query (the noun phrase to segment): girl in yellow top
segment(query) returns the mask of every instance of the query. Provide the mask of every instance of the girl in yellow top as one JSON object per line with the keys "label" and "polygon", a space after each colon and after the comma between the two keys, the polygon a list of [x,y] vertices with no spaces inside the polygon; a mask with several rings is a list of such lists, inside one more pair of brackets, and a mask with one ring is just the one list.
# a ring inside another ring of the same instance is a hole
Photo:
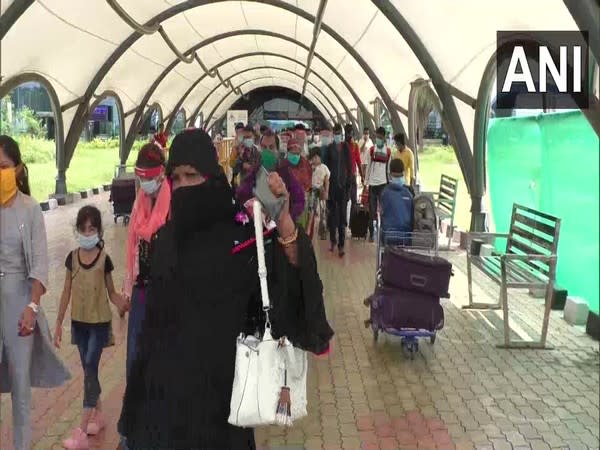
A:
{"label": "girl in yellow top", "polygon": [[111,273],[114,269],[111,259],[105,251],[102,236],[101,212],[94,206],[85,206],[79,210],[76,222],[80,247],[70,252],[66,259],[66,277],[56,324],[54,344],[59,348],[62,337],[62,325],[66,310],[71,301],[72,343],[78,346],[84,374],[84,388],[83,411],[80,427],[73,430],[69,438],[62,443],[66,449],[89,449],[88,435],[97,434],[105,425],[101,410],[100,398],[101,389],[98,377],[99,364],[103,348],[109,345],[111,329],[112,314],[108,299],[117,306],[121,315],[127,311],[128,305],[124,297],[116,292]]}

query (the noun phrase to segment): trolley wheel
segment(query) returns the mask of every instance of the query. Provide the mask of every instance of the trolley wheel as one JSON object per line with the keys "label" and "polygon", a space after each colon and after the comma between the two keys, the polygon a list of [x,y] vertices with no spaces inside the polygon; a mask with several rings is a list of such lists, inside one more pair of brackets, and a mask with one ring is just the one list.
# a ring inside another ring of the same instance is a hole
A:
{"label": "trolley wheel", "polygon": [[130,220],[129,216],[125,216],[123,220],[123,222],[125,225],[129,225],[128,224]]}
{"label": "trolley wheel", "polygon": [[404,349],[405,353],[407,353],[411,360],[414,360],[415,356],[415,355],[418,351],[418,340],[414,339],[407,340],[406,339],[402,341],[402,348]]}
{"label": "trolley wheel", "polygon": [[430,344],[433,345],[434,345],[434,344],[436,340],[436,334],[433,334],[430,338]]}
{"label": "trolley wheel", "polygon": [[410,352],[410,359],[413,360],[415,359],[415,356],[418,350],[419,349],[415,346],[412,346]]}
{"label": "trolley wheel", "polygon": [[114,216],[114,222],[116,225],[117,221],[117,216]]}
{"label": "trolley wheel", "polygon": [[377,343],[378,341],[379,333],[379,329],[378,329],[374,327],[373,330],[373,334],[374,342]]}

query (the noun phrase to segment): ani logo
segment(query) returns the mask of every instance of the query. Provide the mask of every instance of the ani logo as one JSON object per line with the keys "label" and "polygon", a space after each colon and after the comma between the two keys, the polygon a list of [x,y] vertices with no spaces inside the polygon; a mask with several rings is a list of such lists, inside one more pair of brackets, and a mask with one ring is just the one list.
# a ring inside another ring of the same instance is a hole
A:
{"label": "ani logo", "polygon": [[538,109],[552,108],[557,109],[588,109],[590,101],[590,78],[588,35],[587,31],[497,31],[497,107],[511,109],[515,108]]}

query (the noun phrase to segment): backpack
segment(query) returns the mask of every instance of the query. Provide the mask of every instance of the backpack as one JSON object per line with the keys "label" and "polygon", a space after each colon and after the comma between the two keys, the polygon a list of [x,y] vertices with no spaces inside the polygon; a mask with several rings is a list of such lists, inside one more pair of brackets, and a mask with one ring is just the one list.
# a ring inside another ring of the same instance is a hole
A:
{"label": "backpack", "polygon": [[437,218],[435,204],[432,198],[426,195],[421,194],[416,196],[413,200],[414,209],[413,232],[413,246],[430,249],[434,249],[437,241]]}
{"label": "backpack", "polygon": [[390,148],[386,146],[386,155],[384,155],[382,151],[375,152],[375,146],[372,146],[370,150],[370,155],[371,161],[376,162],[387,163],[389,160],[391,156],[391,150]]}

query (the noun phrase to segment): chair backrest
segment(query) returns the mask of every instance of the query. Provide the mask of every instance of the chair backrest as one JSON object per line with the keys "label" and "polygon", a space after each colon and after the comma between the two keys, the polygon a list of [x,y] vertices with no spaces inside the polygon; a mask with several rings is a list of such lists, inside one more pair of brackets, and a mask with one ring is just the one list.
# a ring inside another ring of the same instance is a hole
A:
{"label": "chair backrest", "polygon": [[441,175],[440,184],[438,199],[437,197],[438,208],[446,213],[450,216],[454,215],[457,193],[458,180],[448,176],[444,174]]}
{"label": "chair backrest", "polygon": [[[509,236],[506,250],[506,254],[529,255],[533,254],[549,256],[556,255],[558,246],[561,219],[515,203],[513,206]],[[550,276],[550,265],[540,261],[531,260],[526,262],[527,266],[536,271],[542,273],[546,276]]]}

